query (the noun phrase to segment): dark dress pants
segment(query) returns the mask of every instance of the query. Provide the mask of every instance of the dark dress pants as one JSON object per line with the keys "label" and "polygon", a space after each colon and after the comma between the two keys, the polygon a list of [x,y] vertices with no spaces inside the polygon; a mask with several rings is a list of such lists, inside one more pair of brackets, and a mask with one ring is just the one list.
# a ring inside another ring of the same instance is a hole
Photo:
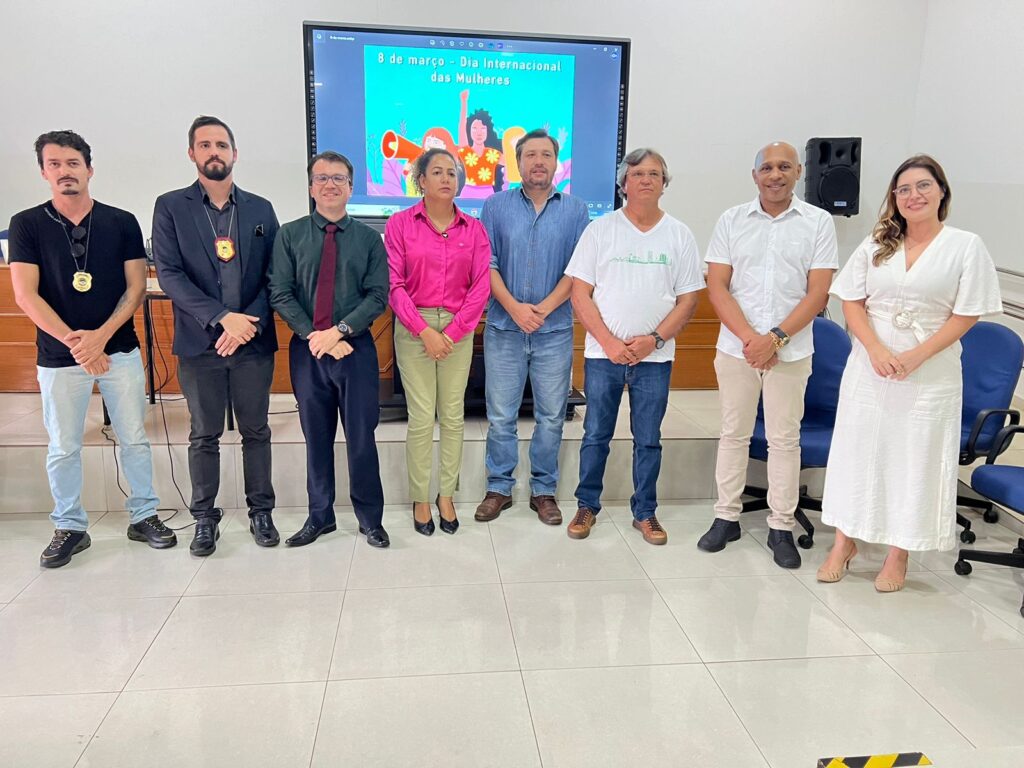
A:
{"label": "dark dress pants", "polygon": [[269,397],[274,367],[274,355],[260,352],[243,345],[232,355],[222,358],[213,349],[193,357],[178,357],[178,379],[190,411],[191,427],[188,455],[192,489],[191,511],[196,520],[217,517],[215,503],[220,483],[220,463],[219,442],[223,433],[229,392],[237,426],[242,438],[242,454],[245,496],[250,515],[257,512],[271,512],[276,504],[271,475],[272,465],[271,431],[268,423]]}
{"label": "dark dress pants", "polygon": [[372,529],[381,525],[384,504],[375,434],[379,418],[379,366],[376,349],[371,334],[367,332],[349,339],[354,351],[339,361],[326,354],[318,360],[309,351],[308,342],[294,335],[289,348],[291,381],[298,404],[300,420],[307,448],[307,491],[310,522],[319,528],[335,522],[334,506],[336,495],[334,448],[339,415],[345,436],[351,502],[358,520],[365,528]]}

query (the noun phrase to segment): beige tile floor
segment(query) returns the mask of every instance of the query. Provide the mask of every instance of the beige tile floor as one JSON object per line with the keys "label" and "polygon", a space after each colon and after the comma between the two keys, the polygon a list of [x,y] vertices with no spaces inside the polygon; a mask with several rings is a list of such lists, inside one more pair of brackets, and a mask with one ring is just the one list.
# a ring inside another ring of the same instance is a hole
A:
{"label": "beige tile floor", "polygon": [[[339,531],[304,549],[258,549],[248,535],[244,510],[228,509],[217,553],[207,559],[191,558],[186,528],[177,548],[159,552],[124,539],[125,513],[96,514],[92,520],[93,546],[63,569],[42,572],[36,561],[52,527],[44,514],[0,514],[0,767],[407,766],[550,768],[645,766],[814,767],[818,757],[923,750],[939,768],[1017,768],[1024,763],[1024,730],[1017,712],[1024,683],[1024,573],[980,564],[969,578],[953,574],[953,553],[915,554],[904,592],[878,596],[870,583],[885,550],[866,546],[841,584],[819,586],[813,576],[832,540],[831,530],[822,526],[801,570],[784,572],[771,563],[763,513],[743,519],[744,537],[713,556],[694,547],[712,515],[710,500],[664,501],[659,513],[671,539],[666,547],[650,547],[633,531],[627,506],[609,505],[587,541],[570,541],[562,530],[541,526],[523,502],[488,525],[475,524],[470,504],[460,507],[464,524],[456,536],[421,537],[411,529],[406,506],[386,508],[393,547],[378,552],[356,535],[351,508],[339,507]],[[679,430],[717,430],[716,393],[673,394],[673,418]],[[1017,542],[1015,531],[977,521],[978,548],[1008,550]],[[0,432],[19,419],[30,438],[33,397],[16,396],[1,411]],[[283,533],[297,529],[306,514],[298,507],[275,512]]]}
{"label": "beige tile floor", "polygon": [[[1024,682],[1024,619],[1019,614],[1024,574],[982,567],[966,578],[954,575],[949,558],[915,559],[904,593],[876,595],[870,581],[881,554],[872,548],[840,584],[818,585],[812,571],[832,537],[823,527],[801,571],[776,569],[766,548],[763,515],[743,519],[744,536],[719,555],[700,553],[693,543],[712,515],[710,500],[662,504],[669,546],[650,548],[631,527],[627,507],[608,507],[588,541],[570,541],[563,530],[542,526],[522,502],[490,524],[475,524],[467,507],[459,534],[425,538],[412,531],[405,506],[385,511],[394,544],[387,552],[371,549],[356,535],[350,508],[339,508],[340,530],[303,549],[258,549],[247,532],[244,510],[228,510],[217,553],[203,561],[188,555],[186,529],[177,548],[158,552],[124,539],[125,513],[109,512],[92,521],[93,546],[61,570],[41,571],[36,560],[50,530],[45,515],[0,515],[0,766],[138,766],[219,766],[758,766],[810,768],[820,756],[923,750],[938,766],[1019,766],[1024,758],[1024,730],[1015,714]],[[978,523],[979,548],[1009,549],[1017,536],[1003,526]],[[281,509],[276,517],[286,533],[302,523],[302,509]]]}

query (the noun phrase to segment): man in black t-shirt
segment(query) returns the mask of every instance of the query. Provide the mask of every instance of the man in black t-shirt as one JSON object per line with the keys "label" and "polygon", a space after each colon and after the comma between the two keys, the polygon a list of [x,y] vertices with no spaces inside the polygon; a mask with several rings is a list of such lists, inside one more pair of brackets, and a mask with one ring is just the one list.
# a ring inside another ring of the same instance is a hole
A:
{"label": "man in black t-shirt", "polygon": [[10,251],[11,275],[17,304],[37,326],[37,370],[49,443],[46,468],[55,505],[51,518],[56,529],[52,540],[40,557],[41,566],[51,568],[67,565],[73,555],[90,546],[87,514],[81,503],[82,476],[81,453],[85,419],[94,383],[98,383],[119,443],[120,465],[130,486],[128,538],[160,549],[174,546],[177,537],[157,516],[158,499],[153,488],[151,447],[144,430],[145,404],[144,376],[133,317],[143,298],[146,284],[146,264],[141,229],[133,214],[92,200],[88,188],[93,172],[90,147],[82,137],[68,130],[41,134],[34,146],[43,177],[51,185],[52,200],[14,215],[10,225]]}

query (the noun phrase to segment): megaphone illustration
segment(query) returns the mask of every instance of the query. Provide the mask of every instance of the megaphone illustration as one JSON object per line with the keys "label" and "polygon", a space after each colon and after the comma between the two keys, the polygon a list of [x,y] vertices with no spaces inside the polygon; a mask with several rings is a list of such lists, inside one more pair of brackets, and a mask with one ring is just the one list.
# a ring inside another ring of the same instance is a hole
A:
{"label": "megaphone illustration", "polygon": [[385,159],[402,159],[407,161],[411,161],[418,157],[423,151],[421,147],[415,143],[398,134],[393,130],[388,129],[382,137],[381,150]]}

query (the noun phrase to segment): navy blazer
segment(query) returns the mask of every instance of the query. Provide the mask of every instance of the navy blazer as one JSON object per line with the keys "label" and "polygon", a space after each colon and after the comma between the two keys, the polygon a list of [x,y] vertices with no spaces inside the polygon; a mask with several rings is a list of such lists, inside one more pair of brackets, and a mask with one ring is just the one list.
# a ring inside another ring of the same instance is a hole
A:
{"label": "navy blazer", "polygon": [[[210,323],[227,309],[222,303],[219,262],[215,255],[209,218],[204,210],[203,194],[197,182],[188,187],[163,194],[156,201],[153,219],[152,240],[153,254],[160,286],[172,301],[174,320],[173,354],[188,357],[198,355],[211,348],[223,331]],[[266,199],[244,191],[236,185],[234,190],[238,221],[239,255],[242,271],[242,313],[259,317],[259,332],[249,344],[262,352],[273,353],[278,347],[275,326],[268,293],[270,259],[279,224],[271,203]]]}

